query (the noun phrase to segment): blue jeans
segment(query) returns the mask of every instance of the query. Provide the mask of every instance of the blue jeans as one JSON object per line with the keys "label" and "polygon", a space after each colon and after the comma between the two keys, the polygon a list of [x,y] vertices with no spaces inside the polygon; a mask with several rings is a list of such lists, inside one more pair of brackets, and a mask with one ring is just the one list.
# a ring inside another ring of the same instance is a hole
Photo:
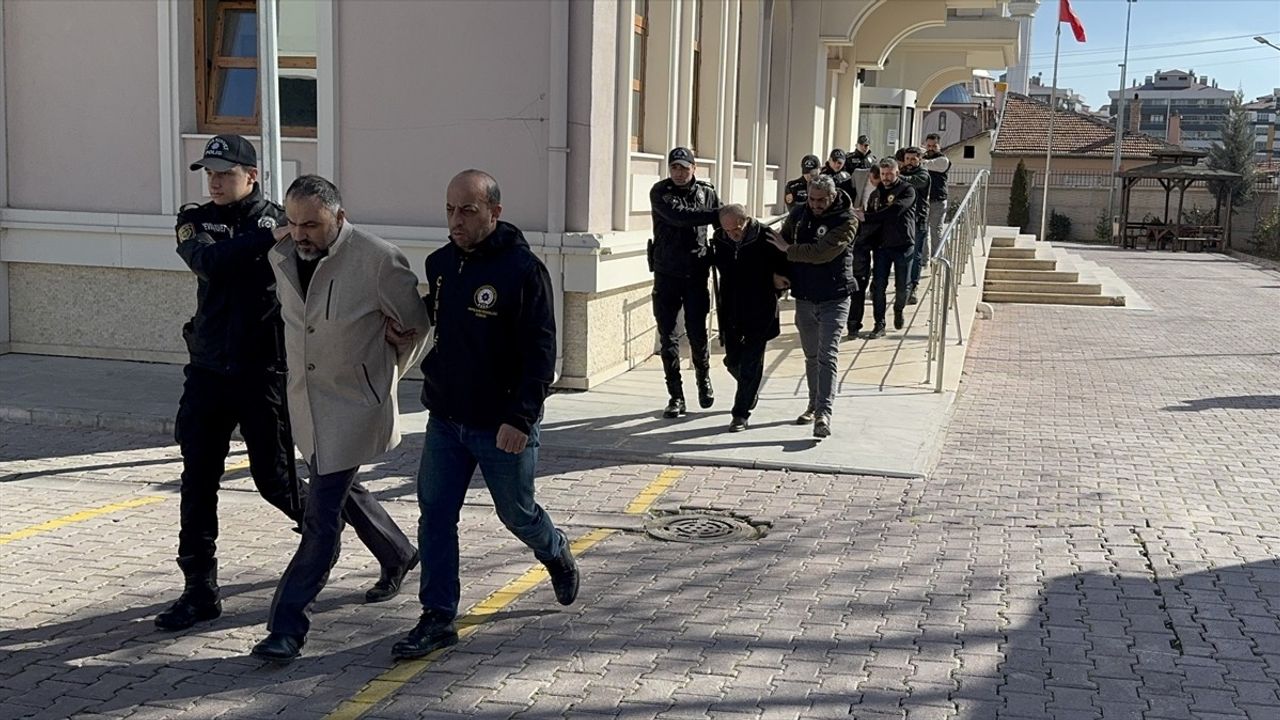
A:
{"label": "blue jeans", "polygon": [[830,419],[837,388],[838,360],[839,345],[849,314],[850,299],[846,297],[835,300],[816,302],[796,299],[795,322],[804,353],[809,406],[819,418]]}
{"label": "blue jeans", "polygon": [[887,298],[886,294],[889,274],[892,269],[895,279],[895,292],[894,307],[899,310],[905,308],[908,292],[908,282],[913,245],[888,248],[876,248],[873,252],[872,284],[871,284],[874,320],[877,325],[884,325],[885,321]]}
{"label": "blue jeans", "polygon": [[534,477],[539,444],[538,423],[531,429],[527,447],[519,454],[506,453],[496,446],[497,429],[480,429],[432,416],[427,423],[422,456],[417,481],[417,490],[420,509],[419,540],[422,564],[419,598],[424,610],[435,610],[453,618],[457,614],[460,592],[457,522],[472,475],[479,465],[499,518],[506,528],[532,550],[538,560],[545,562],[558,556],[563,548],[563,541],[549,516],[534,500]]}

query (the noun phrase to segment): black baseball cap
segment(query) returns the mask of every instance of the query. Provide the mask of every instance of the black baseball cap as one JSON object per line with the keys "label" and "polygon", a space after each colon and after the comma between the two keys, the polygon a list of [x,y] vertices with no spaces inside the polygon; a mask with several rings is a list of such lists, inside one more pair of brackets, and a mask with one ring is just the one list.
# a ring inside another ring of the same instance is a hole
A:
{"label": "black baseball cap", "polygon": [[869,145],[869,139],[867,135],[860,135],[857,139],[857,145]]}
{"label": "black baseball cap", "polygon": [[836,148],[830,151],[829,158],[831,160],[839,160],[843,161],[846,157],[846,154],[844,150],[840,148]]}
{"label": "black baseball cap", "polygon": [[808,172],[820,167],[821,163],[820,159],[814,155],[807,155],[802,158],[801,167],[803,172]]}
{"label": "black baseball cap", "polygon": [[669,152],[668,159],[668,165],[676,164],[680,164],[688,167],[692,167],[694,163],[694,154],[688,147],[676,147]]}
{"label": "black baseball cap", "polygon": [[202,158],[189,166],[192,171],[207,168],[216,172],[224,172],[238,165],[256,168],[258,163],[256,150],[250,141],[240,135],[232,134],[222,134],[214,137],[206,144]]}

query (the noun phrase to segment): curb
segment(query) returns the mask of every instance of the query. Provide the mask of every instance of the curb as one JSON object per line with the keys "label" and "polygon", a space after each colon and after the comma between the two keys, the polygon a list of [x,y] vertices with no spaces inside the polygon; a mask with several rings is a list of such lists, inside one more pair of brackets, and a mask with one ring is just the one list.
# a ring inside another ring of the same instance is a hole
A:
{"label": "curb", "polygon": [[0,422],[42,426],[106,430],[173,437],[174,431],[174,419],[118,412],[0,406]]}

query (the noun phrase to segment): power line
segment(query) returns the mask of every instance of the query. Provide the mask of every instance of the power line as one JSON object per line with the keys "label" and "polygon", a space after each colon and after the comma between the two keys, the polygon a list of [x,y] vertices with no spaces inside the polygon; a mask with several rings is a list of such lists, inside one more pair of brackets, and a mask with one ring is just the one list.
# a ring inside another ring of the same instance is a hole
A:
{"label": "power line", "polygon": [[[1250,33],[1245,35],[1227,36],[1194,40],[1165,42],[1137,45],[1130,45],[1130,50],[1137,49],[1149,49],[1165,47],[1174,47],[1203,44],[1249,38],[1251,38],[1261,33]],[[1060,52],[1061,57],[1118,52],[1123,51],[1123,46]],[[1053,53],[1049,51],[1032,52],[1030,57],[1045,56],[1051,57]],[[1280,31],[1272,31],[1264,34],[1280,34]]]}
{"label": "power line", "polygon": [[[1131,65],[1135,62],[1142,62],[1174,58],[1184,58],[1201,55],[1219,55],[1242,52],[1256,52],[1259,48],[1247,47],[1224,50],[1219,50],[1138,57],[1131,57],[1129,61]],[[1118,64],[1108,60],[1092,61],[1060,64],[1060,68],[1077,68],[1107,66],[1112,66]]]}

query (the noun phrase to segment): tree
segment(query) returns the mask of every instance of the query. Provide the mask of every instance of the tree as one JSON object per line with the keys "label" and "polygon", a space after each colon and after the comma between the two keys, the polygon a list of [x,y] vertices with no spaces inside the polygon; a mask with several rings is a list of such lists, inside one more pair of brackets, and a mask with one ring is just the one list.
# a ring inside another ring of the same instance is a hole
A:
{"label": "tree", "polygon": [[1030,220],[1030,202],[1028,189],[1029,183],[1029,173],[1023,161],[1019,160],[1012,182],[1009,207],[1007,217],[1007,225],[1016,227],[1025,232]]}
{"label": "tree", "polygon": [[1228,194],[1232,194],[1232,207],[1227,209],[1232,212],[1252,198],[1256,180],[1256,167],[1253,160],[1254,150],[1254,130],[1243,107],[1241,94],[1237,93],[1232,99],[1228,113],[1220,126],[1221,142],[1215,142],[1208,152],[1207,167],[1237,173],[1242,177],[1209,182],[1210,189],[1221,202],[1226,202]]}

